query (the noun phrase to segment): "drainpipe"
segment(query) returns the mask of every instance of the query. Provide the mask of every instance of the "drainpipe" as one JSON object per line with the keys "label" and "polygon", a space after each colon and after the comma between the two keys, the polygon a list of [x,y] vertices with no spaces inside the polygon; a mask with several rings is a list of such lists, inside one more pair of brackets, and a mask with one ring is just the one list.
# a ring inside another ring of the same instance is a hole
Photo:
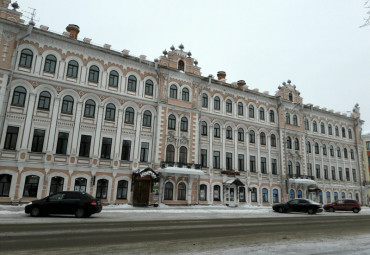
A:
{"label": "drainpipe", "polygon": [[[359,153],[358,146],[358,140],[357,129],[355,133],[354,131],[356,146],[357,162],[358,167],[359,171],[358,170],[359,176],[359,180],[358,178],[360,185],[360,193],[361,205],[364,205],[363,196],[363,185],[361,175],[362,171],[363,173],[361,165],[364,165],[360,163],[361,158],[361,154]],[[359,125],[361,131],[361,121],[359,117],[358,116],[355,120],[355,124],[356,130]],[[361,140],[361,133],[359,139]],[[352,168],[351,170],[353,171]]]}

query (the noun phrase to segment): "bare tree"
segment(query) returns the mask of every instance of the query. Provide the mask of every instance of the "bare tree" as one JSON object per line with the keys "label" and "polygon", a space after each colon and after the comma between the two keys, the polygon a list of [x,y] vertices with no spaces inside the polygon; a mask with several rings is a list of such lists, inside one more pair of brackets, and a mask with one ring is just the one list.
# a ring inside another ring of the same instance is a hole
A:
{"label": "bare tree", "polygon": [[[367,18],[364,18],[365,21],[363,25],[360,26],[360,28],[370,25],[370,11],[367,11]],[[370,0],[366,0],[364,4],[364,7],[368,9],[370,8]]]}

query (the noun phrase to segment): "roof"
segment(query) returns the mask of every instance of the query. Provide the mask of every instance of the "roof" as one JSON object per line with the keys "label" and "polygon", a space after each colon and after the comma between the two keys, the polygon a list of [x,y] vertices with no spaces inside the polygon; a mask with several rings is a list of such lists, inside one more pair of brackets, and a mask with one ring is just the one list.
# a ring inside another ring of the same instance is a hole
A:
{"label": "roof", "polygon": [[194,175],[202,175],[205,173],[201,170],[195,169],[184,168],[176,167],[165,167],[167,168],[158,169],[157,171],[160,173],[168,173],[177,174]]}
{"label": "roof", "polygon": [[235,178],[234,179],[230,179],[224,182],[224,186],[225,185],[229,186],[235,184],[237,186],[246,186],[239,180],[241,179]]}

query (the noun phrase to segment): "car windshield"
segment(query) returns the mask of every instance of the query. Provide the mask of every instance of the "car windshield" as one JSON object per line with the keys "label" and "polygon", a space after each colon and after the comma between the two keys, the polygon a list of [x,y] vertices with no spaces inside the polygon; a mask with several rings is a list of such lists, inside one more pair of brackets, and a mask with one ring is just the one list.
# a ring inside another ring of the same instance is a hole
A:
{"label": "car windshield", "polygon": [[288,202],[288,204],[293,205],[294,204],[298,204],[299,201],[295,199],[296,200],[292,200]]}

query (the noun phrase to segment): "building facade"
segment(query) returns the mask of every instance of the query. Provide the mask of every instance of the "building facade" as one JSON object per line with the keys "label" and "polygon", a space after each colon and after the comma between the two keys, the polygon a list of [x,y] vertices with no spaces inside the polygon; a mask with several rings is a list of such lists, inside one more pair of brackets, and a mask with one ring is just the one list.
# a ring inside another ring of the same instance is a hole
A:
{"label": "building facade", "polygon": [[136,205],[167,204],[180,204],[268,205],[297,197],[308,198],[324,203],[345,197],[367,202],[364,188],[363,143],[361,139],[361,122],[358,104],[349,116],[304,103],[300,93],[290,81],[281,85],[275,95],[250,89],[243,80],[227,84],[225,71],[218,72],[217,77],[201,75],[197,60],[180,45],[178,49],[174,47],[154,61],[148,61],[145,56],[134,57],[126,50],[119,52],[111,50],[108,44],[101,47],[93,45],[89,39],[78,40],[79,26],[69,25],[63,35],[51,32],[44,26],[36,28],[34,22],[24,25],[18,11],[7,9],[10,1],[1,0],[0,33],[1,37],[0,86],[0,203],[24,203],[63,190],[75,190],[84,191],[102,199],[104,203],[127,203]]}
{"label": "building facade", "polygon": [[363,135],[362,138],[364,142],[364,157],[365,179],[364,184],[366,191],[366,197],[367,205],[369,205],[370,203],[370,135],[369,133]]}

